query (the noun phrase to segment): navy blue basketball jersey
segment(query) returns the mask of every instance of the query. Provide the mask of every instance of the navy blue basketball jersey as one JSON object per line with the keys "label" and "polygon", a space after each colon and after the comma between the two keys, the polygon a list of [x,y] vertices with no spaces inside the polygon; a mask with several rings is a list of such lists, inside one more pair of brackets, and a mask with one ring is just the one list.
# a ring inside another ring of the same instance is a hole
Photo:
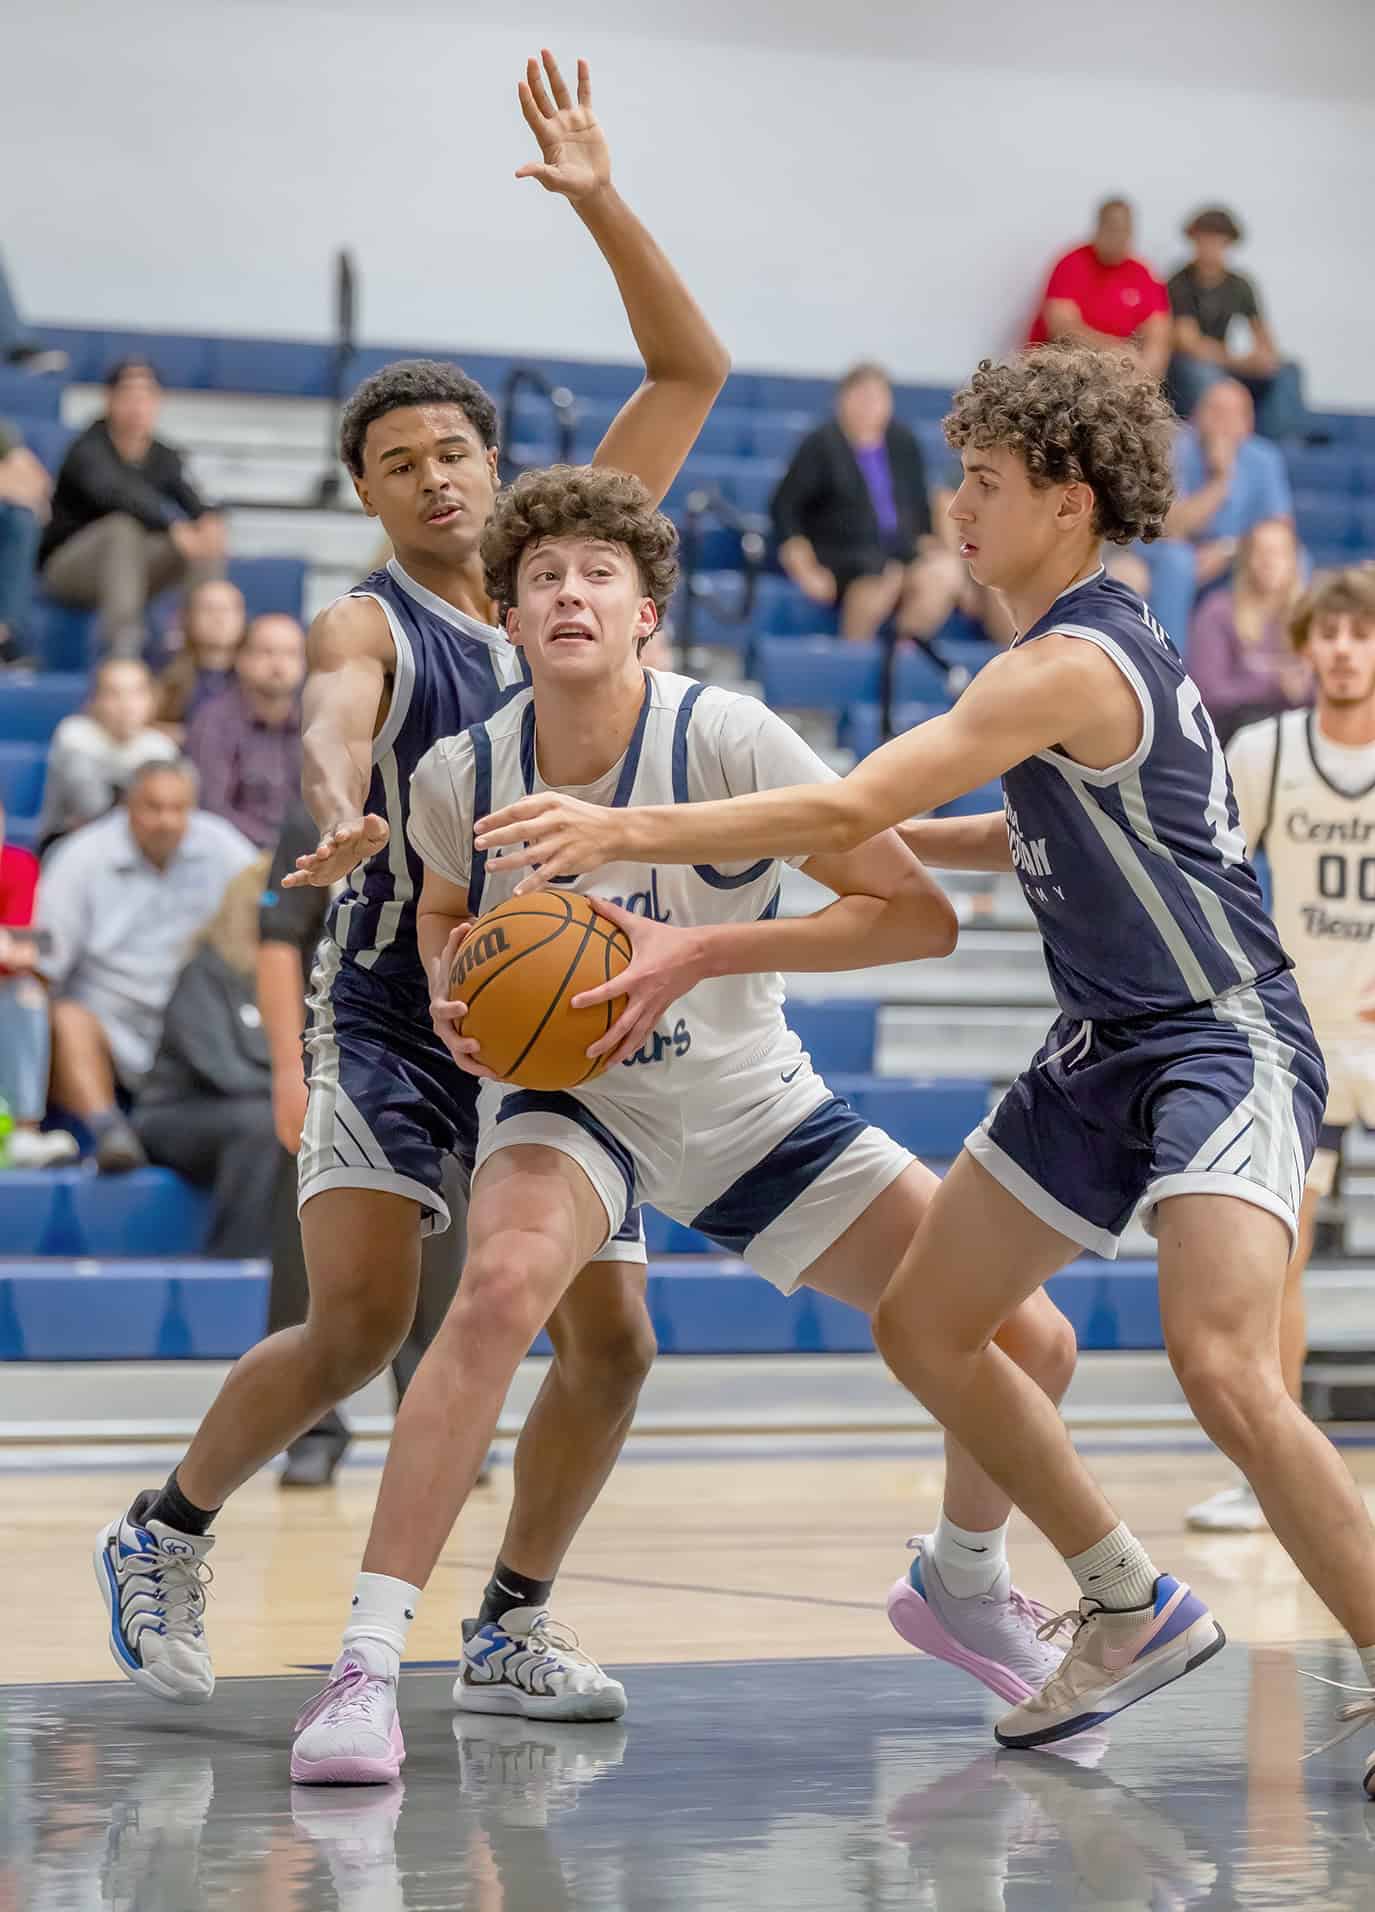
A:
{"label": "navy blue basketball jersey", "polygon": [[1141,740],[1129,760],[1104,770],[1086,768],[1057,749],[1045,750],[1009,771],[1002,781],[1013,862],[1044,939],[1048,969],[1062,1012],[1095,1022],[1169,1011],[1208,1001],[1289,966],[1246,853],[1225,757],[1199,692],[1174,646],[1140,597],[1100,571],[1060,595],[1041,620],[1016,640],[1019,648],[1055,632],[1090,641],[1115,661],[1139,699],[1143,721]]}
{"label": "navy blue basketball jersey", "polygon": [[390,705],[373,745],[367,812],[384,816],[391,833],[385,849],[356,870],[332,906],[326,930],[340,948],[344,961],[417,991],[425,988],[416,946],[415,910],[424,868],[408,841],[410,780],[417,763],[437,741],[485,720],[523,678],[520,656],[501,632],[467,616],[413,580],[394,559],[359,583],[349,595],[374,599],[383,608],[396,649]]}

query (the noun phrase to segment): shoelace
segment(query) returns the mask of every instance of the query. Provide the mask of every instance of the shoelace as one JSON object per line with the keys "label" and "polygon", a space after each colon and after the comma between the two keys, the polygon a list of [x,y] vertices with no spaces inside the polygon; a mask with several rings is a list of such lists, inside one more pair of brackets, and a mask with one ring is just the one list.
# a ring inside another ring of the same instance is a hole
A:
{"label": "shoelace", "polygon": [[1071,1650],[1085,1623],[1102,1609],[1091,1602],[1083,1601],[1077,1607],[1058,1614],[1053,1614],[1047,1609],[1040,1609],[1047,1616],[1043,1624],[1037,1628],[1037,1637],[1049,1642],[1063,1629],[1069,1632]]}
{"label": "shoelace", "polygon": [[590,1666],[596,1664],[580,1649],[579,1636],[570,1626],[546,1616],[541,1620],[537,1620],[526,1637],[528,1645],[538,1651],[555,1653]]}
{"label": "shoelace", "polygon": [[1335,1717],[1343,1723],[1341,1730],[1304,1756],[1305,1760],[1313,1758],[1346,1741],[1368,1726],[1375,1726],[1375,1689],[1332,1680],[1315,1674],[1305,1673],[1305,1677],[1338,1691],[1358,1694],[1361,1698],[1341,1706]]}
{"label": "shoelace", "polygon": [[373,1700],[368,1688],[382,1678],[354,1664],[329,1681],[307,1704],[297,1719],[293,1730],[298,1733],[314,1722],[329,1708],[333,1708],[335,1718],[340,1721],[353,1720],[371,1722]]}
{"label": "shoelace", "polygon": [[214,1572],[208,1561],[196,1556],[171,1556],[157,1550],[130,1555],[123,1564],[123,1577],[151,1580],[156,1586],[168,1633],[187,1629],[198,1638],[201,1633],[201,1622]]}

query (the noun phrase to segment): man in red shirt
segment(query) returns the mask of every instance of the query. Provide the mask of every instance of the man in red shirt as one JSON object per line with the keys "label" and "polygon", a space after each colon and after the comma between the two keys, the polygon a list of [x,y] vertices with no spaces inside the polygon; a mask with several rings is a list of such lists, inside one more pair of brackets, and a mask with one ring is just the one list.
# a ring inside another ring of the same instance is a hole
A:
{"label": "man in red shirt", "polygon": [[1027,340],[1032,345],[1065,338],[1105,350],[1132,349],[1152,376],[1163,378],[1169,362],[1171,329],[1169,296],[1166,287],[1147,264],[1132,255],[1133,211],[1127,200],[1112,197],[1099,206],[1093,240],[1065,254],[1055,263]]}
{"label": "man in red shirt", "polygon": [[14,1124],[7,1141],[0,1137],[0,1165],[15,1168],[45,1167],[74,1159],[78,1152],[74,1138],[61,1130],[42,1134],[38,1128],[46,1107],[49,1069],[49,1016],[46,990],[35,974],[39,943],[31,930],[39,865],[30,851],[4,843],[5,812],[0,806],[0,1103]]}

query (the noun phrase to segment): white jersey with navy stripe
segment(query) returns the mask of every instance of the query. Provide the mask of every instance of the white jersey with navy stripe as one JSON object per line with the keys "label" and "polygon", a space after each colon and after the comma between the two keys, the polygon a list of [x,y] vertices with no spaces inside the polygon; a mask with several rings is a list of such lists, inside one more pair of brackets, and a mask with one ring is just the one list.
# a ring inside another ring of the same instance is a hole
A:
{"label": "white jersey with navy stripe", "polygon": [[[665,672],[646,669],[643,702],[635,731],[623,759],[598,783],[567,792],[593,802],[650,805],[706,800],[831,778],[834,774],[787,724],[755,699]],[[473,819],[547,787],[538,775],[534,691],[525,688],[487,721],[436,745],[418,766],[411,785],[410,839],[425,863],[466,892],[475,915],[510,897],[525,871],[507,872],[472,846]],[[784,1043],[801,1052],[783,1021],[783,980],[775,973],[705,980],[672,1006],[665,1022],[632,1060],[577,1092],[587,1100],[652,1091],[746,1068]],[[768,857],[743,867],[615,864],[560,886],[615,899],[628,909],[662,922],[693,925],[752,921],[777,914],[781,863]]]}
{"label": "white jersey with navy stripe", "polygon": [[1102,770],[1082,766],[1059,749],[1046,749],[1006,773],[1003,784],[1012,858],[1042,935],[1052,984],[1062,1012],[1076,1019],[1107,1021],[1170,1012],[1218,998],[1289,966],[1247,854],[1224,755],[1200,694],[1173,645],[1140,597],[1100,571],[1060,595],[1041,620],[1016,640],[1019,648],[1056,633],[1089,642],[1114,660],[1137,697],[1143,721],[1139,744],[1128,759]]}

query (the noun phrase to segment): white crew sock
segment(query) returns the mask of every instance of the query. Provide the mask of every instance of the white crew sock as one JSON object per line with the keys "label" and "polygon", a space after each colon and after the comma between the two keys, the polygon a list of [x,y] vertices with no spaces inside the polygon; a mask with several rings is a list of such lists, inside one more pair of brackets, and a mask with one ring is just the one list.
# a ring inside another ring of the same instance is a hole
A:
{"label": "white crew sock", "polygon": [[1103,1539],[1080,1555],[1067,1559],[1066,1563],[1084,1595],[1108,1609],[1121,1611],[1148,1606],[1152,1602],[1158,1573],[1149,1556],[1123,1522]]}
{"label": "white crew sock", "polygon": [[990,1531],[967,1530],[955,1524],[942,1512],[932,1538],[932,1562],[942,1583],[955,1598],[970,1598],[989,1593],[1006,1565],[1007,1522]]}
{"label": "white crew sock", "polygon": [[1375,1690],[1375,1646],[1357,1649],[1365,1680],[1371,1688]]}
{"label": "white crew sock", "polygon": [[362,1572],[356,1577],[349,1622],[342,1635],[343,1647],[364,1661],[372,1672],[395,1678],[399,1672],[400,1658],[405,1650],[409,1625],[414,1620],[422,1590],[406,1582],[386,1575]]}

